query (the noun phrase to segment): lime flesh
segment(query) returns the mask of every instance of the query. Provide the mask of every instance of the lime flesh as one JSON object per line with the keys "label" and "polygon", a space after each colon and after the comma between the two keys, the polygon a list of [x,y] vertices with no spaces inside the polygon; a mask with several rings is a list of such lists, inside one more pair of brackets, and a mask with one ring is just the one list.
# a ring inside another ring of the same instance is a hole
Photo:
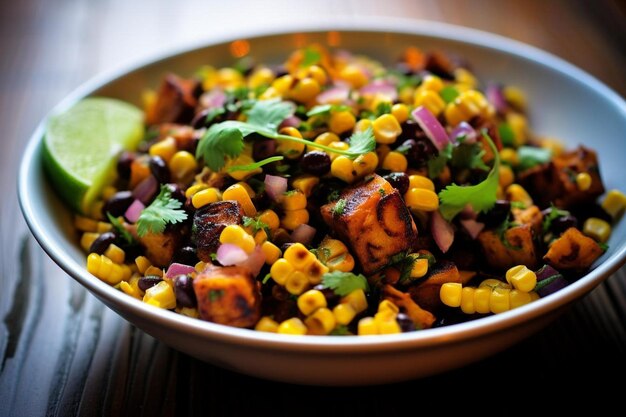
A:
{"label": "lime flesh", "polygon": [[51,117],[48,122],[43,143],[43,159],[44,167],[54,188],[61,197],[72,209],[81,213],[88,213],[94,200],[100,195],[103,187],[112,181],[115,175],[116,160],[121,151],[134,149],[143,136],[144,130],[144,116],[142,111],[133,105],[116,99],[101,97],[85,98],[66,111]]}

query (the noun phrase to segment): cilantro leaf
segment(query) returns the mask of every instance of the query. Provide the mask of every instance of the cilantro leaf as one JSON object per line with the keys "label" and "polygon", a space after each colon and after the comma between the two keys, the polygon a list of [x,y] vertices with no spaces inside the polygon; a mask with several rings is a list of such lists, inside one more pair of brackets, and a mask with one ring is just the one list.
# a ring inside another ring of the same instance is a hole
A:
{"label": "cilantro leaf", "polygon": [[436,157],[429,159],[427,164],[428,166],[428,174],[429,178],[435,178],[439,176],[444,169],[449,159],[451,159],[453,150],[454,149],[452,144],[448,143],[439,153]]}
{"label": "cilantro leaf", "polygon": [[117,218],[113,216],[108,212],[106,214],[110,222],[113,226],[119,233],[122,238],[130,245],[134,244],[134,239],[130,232],[124,227],[121,221]]}
{"label": "cilantro leaf", "polygon": [[225,157],[237,157],[242,151],[244,147],[243,139],[244,135],[240,129],[230,121],[224,122],[212,125],[204,134],[200,140],[196,152],[196,158],[202,158],[208,167],[214,171],[219,171],[225,164]]}
{"label": "cilantro leaf", "polygon": [[478,169],[488,171],[489,167],[484,162],[482,158],[485,153],[485,151],[479,143],[474,143],[472,144],[462,144],[454,148],[451,160],[451,166],[458,168]]}
{"label": "cilantro leaf", "polygon": [[340,324],[335,327],[330,333],[331,336],[340,336],[351,335],[353,334],[346,325],[342,325]]}
{"label": "cilantro leaf", "polygon": [[293,113],[294,109],[292,104],[278,100],[267,100],[258,102],[251,108],[247,114],[248,118],[246,123],[254,126],[261,127],[270,131],[275,132],[282,121],[283,121]]}
{"label": "cilantro leaf", "polygon": [[392,106],[390,102],[382,101],[377,105],[375,112],[376,117],[378,117],[382,115],[391,113],[392,109]]}
{"label": "cilantro leaf", "polygon": [[491,138],[483,131],[483,135],[487,141],[495,156],[493,166],[485,180],[475,185],[469,186],[461,186],[454,184],[448,186],[443,190],[439,192],[439,197],[441,201],[439,210],[445,220],[450,221],[469,204],[477,212],[484,212],[493,207],[497,199],[496,194],[499,181],[499,175],[500,159],[498,151]]}
{"label": "cilantro leaf", "polygon": [[258,231],[263,230],[268,231],[269,227],[266,223],[261,220],[257,218],[257,219],[250,217],[244,216],[243,219],[243,223],[244,227],[251,227],[252,229],[253,235],[255,235]]}
{"label": "cilantro leaf", "polygon": [[510,221],[510,217],[508,214],[505,219],[499,226],[495,228],[495,232],[498,236],[503,245],[508,249],[518,250],[521,249],[521,246],[515,246],[511,244],[506,236],[506,232],[512,227],[517,226],[518,224]]}
{"label": "cilantro leaf", "polygon": [[303,55],[303,59],[300,64],[301,67],[306,67],[319,63],[322,57],[320,52],[310,47],[304,50]]}
{"label": "cilantro leaf", "polygon": [[347,156],[353,159],[361,155],[369,152],[375,149],[376,144],[374,136],[372,127],[368,127],[365,131],[358,131],[352,134],[349,139],[350,145],[349,152],[352,154]]}
{"label": "cilantro leaf", "polygon": [[342,198],[338,200],[333,209],[333,215],[337,216],[341,216],[344,212],[346,203],[346,200]]}
{"label": "cilantro leaf", "polygon": [[551,207],[546,216],[544,216],[542,223],[542,229],[544,233],[547,233],[550,229],[554,220],[564,216],[570,215],[570,211],[559,209],[551,203]]}
{"label": "cilantro leaf", "polygon": [[532,167],[538,165],[546,163],[551,160],[552,154],[550,150],[543,148],[527,146],[522,146],[517,149],[517,153],[519,160],[519,164],[517,168],[520,170],[524,170]]}
{"label": "cilantro leaf", "polygon": [[159,194],[156,198],[149,206],[143,209],[137,222],[137,233],[139,237],[143,237],[148,233],[162,233],[165,229],[167,223],[175,224],[183,221],[187,219],[187,214],[182,208],[182,203],[171,197],[171,191],[163,184]]}
{"label": "cilantro leaf", "polygon": [[508,123],[504,122],[498,126],[498,132],[501,139],[503,145],[509,147],[513,147],[515,144],[515,134],[511,127]]}
{"label": "cilantro leaf", "polygon": [[275,157],[270,157],[257,162],[245,165],[241,165],[231,166],[227,169],[228,172],[243,171],[252,171],[265,165],[274,162],[279,161],[285,158],[282,156],[273,156]]}
{"label": "cilantro leaf", "polygon": [[321,284],[326,288],[332,289],[337,295],[342,296],[348,295],[350,293],[355,290],[360,289],[367,291],[369,290],[367,279],[361,274],[356,275],[350,272],[335,271],[326,273],[322,276]]}
{"label": "cilantro leaf", "polygon": [[310,109],[306,114],[307,117],[316,116],[329,116],[332,111],[336,112],[347,111],[351,111],[352,109],[350,106],[341,104],[324,104],[320,105],[317,105]]}
{"label": "cilantro leaf", "polygon": [[457,89],[451,86],[446,86],[439,91],[439,94],[443,100],[447,103],[449,103],[453,101],[458,95],[459,97],[459,93]]}

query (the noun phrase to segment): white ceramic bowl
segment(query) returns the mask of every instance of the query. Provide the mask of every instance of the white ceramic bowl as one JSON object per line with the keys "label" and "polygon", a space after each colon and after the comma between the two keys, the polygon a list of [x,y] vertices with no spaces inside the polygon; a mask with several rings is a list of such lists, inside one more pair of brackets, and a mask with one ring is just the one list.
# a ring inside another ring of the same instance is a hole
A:
{"label": "white ceramic bowl", "polygon": [[[53,260],[104,303],[136,326],[176,349],[219,366],[259,377],[297,383],[335,385],[387,383],[430,375],[465,365],[501,351],[547,325],[571,304],[597,286],[626,260],[626,220],[615,226],[608,251],[589,274],[557,293],[515,310],[466,323],[404,334],[366,337],[287,336],[234,328],[201,321],[152,307],[130,297],[95,278],[86,271],[84,254],[76,241],[69,211],[50,190],[42,170],[41,149],[44,120],[33,134],[24,154],[19,173],[19,199],[24,216],[34,236]],[[582,143],[598,150],[602,175],[608,189],[624,187],[626,180],[623,136],[626,131],[626,105],[623,99],[593,77],[558,58],[529,46],[497,36],[464,28],[418,21],[376,19],[354,23],[336,23],[306,28],[300,27],[272,33],[241,33],[240,38],[250,41],[250,52],[258,61],[280,63],[302,40],[326,43],[328,30],[338,30],[342,47],[392,63],[406,46],[415,45],[426,50],[439,49],[456,53],[468,59],[480,80],[495,80],[520,86],[529,95],[531,124],[537,132],[562,138],[571,146]],[[201,64],[230,65],[234,61],[229,52],[229,38],[220,42],[181,51],[91,81],[73,93],[52,111],[61,111],[87,95],[106,95],[137,103],[144,88],[155,88],[166,71],[190,76]]]}

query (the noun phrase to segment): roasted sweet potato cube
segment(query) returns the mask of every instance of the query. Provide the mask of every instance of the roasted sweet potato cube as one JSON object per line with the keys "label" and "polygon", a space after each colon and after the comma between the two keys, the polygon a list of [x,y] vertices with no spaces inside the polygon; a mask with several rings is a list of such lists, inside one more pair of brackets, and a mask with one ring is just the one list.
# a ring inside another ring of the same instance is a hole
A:
{"label": "roasted sweet potato cube", "polygon": [[162,233],[148,233],[141,237],[135,235],[139,242],[145,249],[145,255],[151,262],[154,266],[161,267],[166,267],[170,262],[175,252],[180,248],[182,241],[182,235],[178,227],[165,228],[167,229]]}
{"label": "roasted sweet potato cube", "polygon": [[[365,274],[370,274],[385,266],[393,255],[414,248],[417,235],[417,229],[409,211],[399,193],[385,179],[375,174],[373,177],[343,191],[338,201],[327,204],[321,207],[321,213],[324,220],[343,241],[349,242],[353,253],[359,261]],[[343,206],[342,210],[337,209],[337,204]]]}
{"label": "roasted sweet potato cube", "polygon": [[156,101],[152,107],[148,109],[146,116],[146,123],[150,125],[164,123],[180,123],[185,124],[190,122],[193,117],[195,108],[197,104],[197,100],[194,94],[198,82],[195,80],[186,80],[173,74],[168,74],[164,79],[157,93]]}
{"label": "roasted sweet potato cube", "polygon": [[439,261],[431,268],[425,278],[418,283],[413,285],[409,289],[409,293],[412,299],[421,307],[429,311],[436,311],[442,304],[439,295],[440,289],[443,284],[448,282],[463,283],[462,277],[454,263],[447,261]]}
{"label": "roasted sweet potato cube", "polygon": [[487,230],[480,233],[477,239],[480,245],[486,260],[490,267],[500,271],[504,271],[515,265],[526,265],[533,270],[537,265],[537,253],[533,239],[532,225],[528,224],[524,224],[510,228],[506,231],[502,239],[494,230]]}
{"label": "roasted sweet potato cube", "polygon": [[405,312],[414,323],[417,329],[424,329],[432,327],[436,317],[431,313],[423,308],[415,302],[409,294],[402,292],[390,285],[385,285],[383,288],[383,293],[385,298],[391,301]]}
{"label": "roasted sweet potato cube", "polygon": [[225,201],[214,202],[202,207],[195,212],[193,220],[192,235],[192,241],[197,245],[197,254],[199,259],[205,262],[211,262],[211,253],[215,253],[219,245],[219,238],[222,231],[227,225],[242,224],[243,217],[241,205],[237,201],[231,200],[223,200]]}
{"label": "roasted sweet potato cube", "polygon": [[198,311],[201,319],[217,323],[237,327],[252,327],[260,317],[261,295],[258,285],[247,268],[234,266],[224,267],[210,266],[193,280],[194,289],[198,302]]}
{"label": "roasted sweet potato cube", "polygon": [[512,211],[514,222],[520,224],[529,224],[536,236],[542,232],[542,227],[543,215],[540,210],[538,206],[533,205],[524,209],[513,208]]}
{"label": "roasted sweet potato cube", "polygon": [[590,268],[594,261],[602,255],[603,251],[596,241],[580,232],[577,228],[571,227],[564,232],[561,236],[552,243],[548,251],[543,258],[548,263],[555,268],[559,270],[566,270],[582,272]]}

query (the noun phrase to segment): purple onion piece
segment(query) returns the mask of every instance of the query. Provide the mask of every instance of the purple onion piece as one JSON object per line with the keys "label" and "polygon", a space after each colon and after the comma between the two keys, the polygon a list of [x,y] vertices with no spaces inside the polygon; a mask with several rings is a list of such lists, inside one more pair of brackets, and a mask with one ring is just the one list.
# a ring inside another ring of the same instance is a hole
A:
{"label": "purple onion piece", "polygon": [[477,138],[477,134],[474,128],[466,122],[461,122],[450,132],[449,137],[450,142],[454,143],[458,142],[458,137],[465,137],[464,142],[470,144],[475,142]]}
{"label": "purple onion piece", "polygon": [[443,218],[439,211],[433,211],[431,218],[431,234],[432,234],[436,244],[443,253],[446,253],[452,244],[454,240],[454,229],[452,225]]}
{"label": "purple onion piece", "polygon": [[183,275],[195,272],[195,268],[192,266],[187,265],[178,263],[172,263],[168,268],[166,275],[169,278],[173,278],[179,275]]}
{"label": "purple onion piece", "polygon": [[427,109],[423,106],[418,106],[412,113],[412,115],[427,136],[438,150],[440,151],[450,142],[447,134],[444,128],[434,115]]}
{"label": "purple onion piece", "polygon": [[291,233],[291,237],[294,242],[298,242],[306,245],[310,243],[313,239],[316,233],[316,229],[311,226],[307,224],[301,224]]}
{"label": "purple onion piece", "polygon": [[398,98],[397,88],[393,83],[387,80],[376,80],[361,88],[359,91],[361,95],[380,95],[384,96],[393,102]]}
{"label": "purple onion piece", "polygon": [[124,214],[124,218],[131,223],[136,223],[138,220],[142,211],[146,207],[139,199],[135,199],[128,208]]}
{"label": "purple onion piece", "polygon": [[494,84],[489,84],[486,89],[487,100],[493,105],[497,112],[501,114],[505,113],[507,106],[506,100],[503,94],[501,86]]}
{"label": "purple onion piece", "polygon": [[[544,281],[552,280],[547,284],[536,290],[537,294],[541,297],[544,297],[551,294],[556,292],[561,289],[569,285],[569,283],[562,275],[558,275],[553,278],[549,278]],[[541,286],[541,280],[536,284]]]}
{"label": "purple onion piece", "polygon": [[149,175],[147,178],[142,181],[134,188],[132,192],[135,199],[140,200],[144,204],[149,204],[152,199],[157,193],[158,183],[156,179],[153,175]]}
{"label": "purple onion piece", "polygon": [[316,97],[316,101],[320,104],[337,104],[345,102],[349,97],[349,87],[345,85],[336,85],[329,88],[321,93]]}
{"label": "purple onion piece", "polygon": [[264,181],[265,185],[265,190],[268,195],[272,200],[277,202],[281,199],[283,195],[287,190],[288,183],[287,179],[288,178],[266,174]]}
{"label": "purple onion piece", "polygon": [[224,266],[228,266],[242,263],[248,259],[248,254],[242,249],[238,246],[233,244],[224,243],[219,246],[216,253],[216,258],[218,262]]}

